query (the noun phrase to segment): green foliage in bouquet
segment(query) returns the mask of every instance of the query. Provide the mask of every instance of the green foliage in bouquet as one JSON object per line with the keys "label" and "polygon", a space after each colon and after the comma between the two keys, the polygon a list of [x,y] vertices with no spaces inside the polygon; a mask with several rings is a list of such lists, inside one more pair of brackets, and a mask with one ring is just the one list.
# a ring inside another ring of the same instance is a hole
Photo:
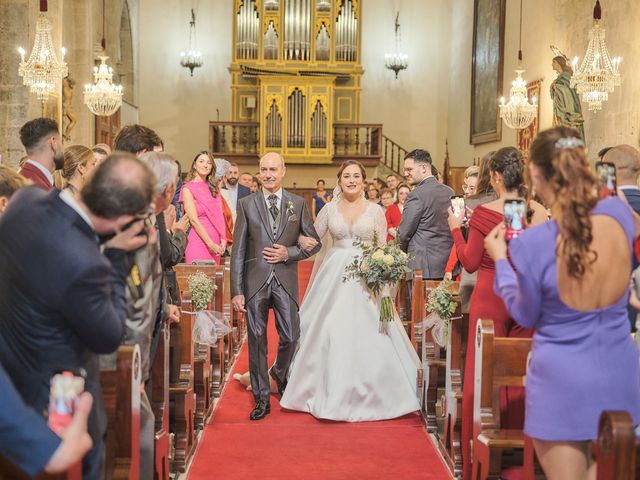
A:
{"label": "green foliage in bouquet", "polygon": [[362,254],[355,257],[351,263],[346,266],[343,278],[343,282],[353,279],[360,280],[366,285],[367,289],[375,295],[379,295],[382,288],[387,283],[396,284],[411,271],[408,267],[409,259],[408,254],[401,250],[396,240],[385,244],[381,244],[375,231],[372,242],[363,241],[359,239],[354,240],[354,245],[361,250]]}
{"label": "green foliage in bouquet", "polygon": [[453,282],[449,280],[443,280],[438,286],[430,292],[426,307],[428,312],[437,314],[440,318],[448,322],[457,309],[457,303],[452,292],[452,288]]}
{"label": "green foliage in bouquet", "polygon": [[213,280],[203,272],[197,272],[187,277],[190,292],[191,290],[192,299],[192,303],[194,311],[199,311],[206,310],[213,297],[213,295],[217,288]]}

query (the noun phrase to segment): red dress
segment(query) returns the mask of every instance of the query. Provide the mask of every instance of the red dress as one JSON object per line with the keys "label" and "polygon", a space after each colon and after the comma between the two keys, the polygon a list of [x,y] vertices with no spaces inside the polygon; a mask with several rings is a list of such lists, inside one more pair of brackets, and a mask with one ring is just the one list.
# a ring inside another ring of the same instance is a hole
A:
{"label": "red dress", "polygon": [[[399,204],[395,203],[386,208],[385,215],[387,223],[387,229],[392,228],[398,228],[401,222],[402,218],[402,214],[398,205]],[[387,242],[389,242],[395,238],[388,234],[387,237]]]}
{"label": "red dress", "polygon": [[[469,323],[463,385],[462,426],[463,480],[471,479],[472,459],[470,453],[470,444],[473,434],[473,413],[476,323],[479,318],[494,320],[495,336],[500,337],[532,337],[533,330],[522,328],[511,319],[501,298],[496,295],[493,290],[495,271],[495,263],[484,248],[484,238],[495,226],[503,222],[504,218],[501,213],[478,205],[471,216],[468,239],[466,242],[460,229],[454,229],[452,233],[458,257],[463,267],[470,273],[478,271],[477,281],[470,300]],[[508,392],[503,392],[501,400],[501,428],[522,429],[524,422],[524,389],[509,388]]]}

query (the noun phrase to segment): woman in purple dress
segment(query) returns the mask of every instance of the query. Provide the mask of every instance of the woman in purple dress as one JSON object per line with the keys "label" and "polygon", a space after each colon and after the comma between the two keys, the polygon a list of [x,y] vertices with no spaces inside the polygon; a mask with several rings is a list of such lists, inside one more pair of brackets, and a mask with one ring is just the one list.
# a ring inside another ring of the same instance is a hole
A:
{"label": "woman in purple dress", "polygon": [[537,455],[548,479],[575,479],[596,478],[589,450],[590,441],[596,438],[600,414],[605,410],[624,410],[629,412],[636,423],[640,422],[640,373],[638,351],[632,340],[626,310],[635,224],[629,207],[616,197],[598,201],[596,179],[590,170],[582,141],[575,130],[564,127],[555,127],[540,134],[532,144],[529,164],[531,179],[536,191],[551,208],[552,221],[528,229],[518,238],[509,242],[508,253],[514,267],[508,262],[504,225],[497,226],[484,241],[486,249],[496,261],[495,291],[504,301],[512,317],[525,328],[535,328],[531,361],[527,372],[526,391],[525,433],[533,439]]}

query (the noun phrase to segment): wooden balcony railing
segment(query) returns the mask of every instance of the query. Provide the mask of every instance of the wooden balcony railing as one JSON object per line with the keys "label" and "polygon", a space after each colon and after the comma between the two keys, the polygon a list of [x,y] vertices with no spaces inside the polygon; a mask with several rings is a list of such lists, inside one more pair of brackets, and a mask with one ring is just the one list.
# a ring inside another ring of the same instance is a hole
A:
{"label": "wooden balcony railing", "polygon": [[382,140],[382,124],[348,124],[334,123],[334,151],[333,156],[334,160],[341,161],[348,159],[369,160],[374,160],[379,162],[382,154],[381,150]]}
{"label": "wooden balcony railing", "polygon": [[210,150],[214,156],[223,156],[230,160],[235,159],[256,160],[259,156],[259,122],[217,122],[211,121],[209,124],[209,138]]}
{"label": "wooden balcony railing", "polygon": [[388,168],[395,173],[403,176],[403,164],[404,158],[408,151],[387,137],[383,135],[384,146],[382,158],[381,162]]}

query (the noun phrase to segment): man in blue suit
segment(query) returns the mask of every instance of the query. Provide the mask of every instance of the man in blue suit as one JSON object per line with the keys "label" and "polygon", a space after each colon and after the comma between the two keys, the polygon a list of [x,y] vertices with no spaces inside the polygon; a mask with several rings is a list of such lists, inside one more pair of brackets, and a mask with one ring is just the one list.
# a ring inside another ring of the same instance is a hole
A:
{"label": "man in blue suit", "polygon": [[[83,469],[85,478],[99,478],[100,474],[106,419],[100,387],[98,354],[115,351],[121,342],[127,313],[125,295],[126,278],[132,268],[132,252],[149,242],[141,212],[147,212],[154,194],[155,179],[147,166],[129,154],[114,154],[100,164],[77,198],[69,190],[45,192],[35,187],[26,187],[16,193],[0,220],[0,263],[3,269],[0,281],[0,360],[24,401],[38,412],[46,411],[49,395],[49,379],[59,370],[86,370],[85,388],[94,396],[94,404],[89,420],[89,431],[95,446],[85,458]],[[120,232],[105,244],[101,253],[98,236]]]}
{"label": "man in blue suit", "polygon": [[[616,172],[617,186],[619,191],[623,192],[630,206],[636,213],[640,214],[640,188],[638,185],[638,179],[640,175],[640,152],[630,145],[622,144],[609,149],[603,156],[603,161],[613,163],[616,167]],[[636,317],[638,312],[630,306],[628,308],[632,332],[636,332]],[[638,262],[633,255],[633,265],[634,269],[638,267]]]}
{"label": "man in blue suit", "polygon": [[81,395],[72,421],[60,437],[50,430],[44,419],[32,409],[25,405],[3,368],[0,366],[0,431],[0,454],[29,476],[34,476],[44,470],[48,473],[61,473],[79,461],[92,445],[91,439],[87,432],[87,418],[91,409],[92,401],[91,395],[85,392]]}

